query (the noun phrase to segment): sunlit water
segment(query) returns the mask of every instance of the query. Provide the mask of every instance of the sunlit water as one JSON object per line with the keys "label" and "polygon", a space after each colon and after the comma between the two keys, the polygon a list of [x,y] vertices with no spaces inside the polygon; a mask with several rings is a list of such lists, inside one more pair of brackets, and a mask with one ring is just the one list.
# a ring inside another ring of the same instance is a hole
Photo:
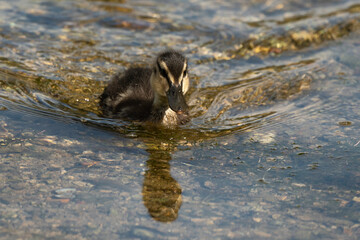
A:
{"label": "sunlit water", "polygon": [[[356,239],[360,234],[360,141],[359,127],[360,103],[360,1],[226,1],[28,1],[15,1],[0,1],[0,216],[0,236],[4,238],[104,239],[129,238],[150,239],[155,238],[212,239]],[[174,48],[183,52],[190,62],[191,89],[187,97],[192,117],[191,122],[177,129],[154,128],[101,117],[98,107],[98,98],[111,75],[134,64],[145,66],[152,62],[157,53],[165,48]]]}

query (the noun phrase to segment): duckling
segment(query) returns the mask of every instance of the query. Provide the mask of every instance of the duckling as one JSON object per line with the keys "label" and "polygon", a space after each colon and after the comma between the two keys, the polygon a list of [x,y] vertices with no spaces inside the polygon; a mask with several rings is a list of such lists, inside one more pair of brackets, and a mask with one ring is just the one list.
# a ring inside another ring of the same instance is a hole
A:
{"label": "duckling", "polygon": [[106,88],[100,97],[100,106],[104,116],[108,117],[141,122],[150,122],[167,126],[175,126],[180,124],[184,124],[189,120],[188,111],[188,106],[184,97],[189,88],[188,64],[186,58],[180,53],[174,50],[168,50],[159,54],[151,68],[138,68],[140,67],[131,68],[122,73],[115,74]]}

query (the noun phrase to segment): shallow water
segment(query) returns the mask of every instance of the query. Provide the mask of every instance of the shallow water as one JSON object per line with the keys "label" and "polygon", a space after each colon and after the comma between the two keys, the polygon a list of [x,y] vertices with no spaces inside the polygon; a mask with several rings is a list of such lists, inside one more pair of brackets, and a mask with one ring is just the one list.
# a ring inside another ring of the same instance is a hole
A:
{"label": "shallow water", "polygon": [[[360,77],[360,1],[354,1],[230,1],[103,1],[71,1],[0,1],[0,235],[3,239],[99,239],[154,239],[356,239],[360,234],[360,153],[359,116],[360,94],[358,88]],[[191,110],[192,122],[173,130],[143,126],[99,116],[98,98],[111,75],[134,64],[148,65],[158,52],[169,47],[183,51],[190,63],[191,89],[187,97]]]}

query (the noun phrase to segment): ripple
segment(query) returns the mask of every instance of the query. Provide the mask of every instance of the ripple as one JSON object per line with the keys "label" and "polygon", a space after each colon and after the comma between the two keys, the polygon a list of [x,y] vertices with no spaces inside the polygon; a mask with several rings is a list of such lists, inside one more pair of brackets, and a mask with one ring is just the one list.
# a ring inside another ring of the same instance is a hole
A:
{"label": "ripple", "polygon": [[[266,5],[254,2],[223,2],[213,1],[199,2],[189,1],[179,2],[171,1],[160,6],[155,2],[97,1],[62,1],[49,3],[44,0],[36,6],[8,3],[1,8],[0,34],[1,38],[0,71],[0,98],[6,108],[15,108],[21,111],[75,121],[125,132],[152,134],[151,130],[121,121],[99,117],[98,98],[111,75],[135,63],[142,66],[148,64],[157,52],[167,47],[174,47],[184,51],[190,60],[193,83],[188,99],[191,108],[192,122],[182,128],[186,137],[192,139],[209,138],[259,128],[276,125],[287,119],[300,119],[304,115],[314,115],[322,111],[336,111],[344,105],[327,103],[323,95],[311,95],[322,88],[337,88],[337,77],[333,87],[326,78],[338,75],[346,69],[345,62],[353,62],[345,59],[343,64],[334,61],[335,57],[328,53],[328,47],[360,33],[359,5],[351,1],[342,1],[343,5],[332,3],[305,4],[300,6],[294,1],[287,2],[275,1]],[[335,95],[326,97],[332,102],[339,102]],[[55,12],[67,13],[56,17]]]}

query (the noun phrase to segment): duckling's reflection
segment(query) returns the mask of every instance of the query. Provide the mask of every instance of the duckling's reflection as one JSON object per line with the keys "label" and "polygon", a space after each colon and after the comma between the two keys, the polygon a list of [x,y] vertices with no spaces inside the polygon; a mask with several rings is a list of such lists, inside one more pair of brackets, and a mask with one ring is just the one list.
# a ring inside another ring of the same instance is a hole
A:
{"label": "duckling's reflection", "polygon": [[171,156],[169,151],[154,149],[148,149],[147,151],[150,155],[147,164],[147,169],[145,175],[142,192],[144,205],[148,210],[151,217],[160,222],[170,222],[176,220],[178,216],[178,212],[182,203],[182,199],[181,195],[182,189],[176,180],[171,176],[170,169],[170,164]]}

